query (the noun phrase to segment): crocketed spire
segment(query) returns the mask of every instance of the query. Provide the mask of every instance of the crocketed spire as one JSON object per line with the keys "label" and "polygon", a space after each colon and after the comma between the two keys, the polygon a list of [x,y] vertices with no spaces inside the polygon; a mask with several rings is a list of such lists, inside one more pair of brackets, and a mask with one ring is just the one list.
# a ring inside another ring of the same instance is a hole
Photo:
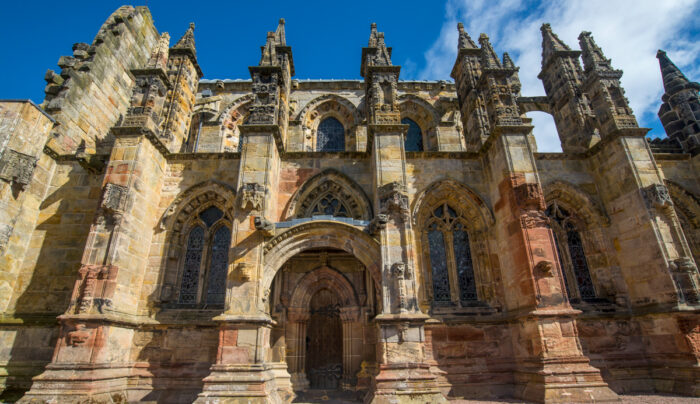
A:
{"label": "crocketed spire", "polygon": [[160,37],[158,43],[152,52],[148,62],[146,66],[148,68],[157,68],[166,69],[169,52],[170,35],[165,31]]}
{"label": "crocketed spire", "polygon": [[486,34],[482,33],[479,37],[479,43],[481,46],[481,60],[483,68],[500,68],[501,66],[500,61],[491,44],[490,43],[489,38]]}
{"label": "crocketed spire", "polygon": [[267,38],[266,43],[262,50],[262,56],[259,66],[273,66],[278,65],[277,54],[277,46],[286,46],[285,29],[285,21],[282,17],[279,21],[278,26],[275,32],[271,31],[267,33]]}
{"label": "crocketed spire", "polygon": [[387,47],[384,40],[384,32],[377,32],[377,24],[372,22],[371,26],[371,30],[368,45],[369,48],[375,48],[374,54],[371,61],[370,65],[379,66],[392,66],[390,48]]}
{"label": "crocketed spire", "polygon": [[607,59],[603,53],[602,49],[596,44],[590,32],[584,31],[578,37],[582,53],[582,57],[585,71],[589,72],[593,71],[598,72],[611,72],[615,71],[612,67],[610,59]]}
{"label": "crocketed spire", "polygon": [[551,58],[558,55],[577,56],[581,53],[578,51],[574,51],[554,34],[551,28],[550,24],[546,23],[541,26],[541,31],[543,39],[542,44],[542,66],[545,67]]}
{"label": "crocketed spire", "polygon": [[178,41],[172,49],[188,49],[192,51],[196,56],[196,50],[194,34],[195,24],[191,22],[188,29],[182,37]]}
{"label": "crocketed spire", "polygon": [[460,21],[458,24],[459,39],[458,40],[458,49],[477,49],[477,46],[465,30],[463,25]]}
{"label": "crocketed spire", "polygon": [[689,81],[676,65],[670,60],[665,51],[659,49],[656,56],[659,61],[665,91],[667,96],[671,96],[685,89],[700,89],[700,84]]}

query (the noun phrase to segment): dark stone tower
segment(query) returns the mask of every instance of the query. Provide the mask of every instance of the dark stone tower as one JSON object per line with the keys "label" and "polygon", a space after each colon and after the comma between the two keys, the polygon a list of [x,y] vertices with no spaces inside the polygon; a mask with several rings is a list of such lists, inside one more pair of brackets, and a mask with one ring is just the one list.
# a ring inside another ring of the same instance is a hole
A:
{"label": "dark stone tower", "polygon": [[667,56],[666,52],[659,50],[656,56],[659,60],[665,92],[662,98],[663,103],[659,110],[658,115],[671,142],[677,143],[683,151],[697,155],[700,151],[700,98],[698,94],[700,83],[689,81]]}
{"label": "dark stone tower", "polygon": [[538,77],[542,80],[552,111],[554,119],[561,141],[563,151],[577,153],[585,151],[600,140],[600,135],[595,124],[595,117],[591,109],[587,95],[583,91],[584,74],[579,61],[580,51],[573,50],[553,33],[549,24],[543,24],[541,30],[543,38],[542,47],[542,70]]}
{"label": "dark stone tower", "polygon": [[638,128],[638,124],[625,96],[620,81],[623,71],[614,69],[611,65],[611,61],[605,57],[601,49],[594,41],[590,32],[582,32],[579,36],[579,40],[582,51],[582,57],[584,65],[584,78],[583,89],[589,98],[591,107],[595,115],[602,139],[620,129]]}

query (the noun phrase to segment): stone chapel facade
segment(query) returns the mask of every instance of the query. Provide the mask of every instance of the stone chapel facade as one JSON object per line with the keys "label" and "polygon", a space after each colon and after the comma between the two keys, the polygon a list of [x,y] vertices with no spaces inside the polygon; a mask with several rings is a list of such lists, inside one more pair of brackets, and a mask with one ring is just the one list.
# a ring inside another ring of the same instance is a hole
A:
{"label": "stone chapel facade", "polygon": [[[9,391],[27,390],[18,402],[281,403],[308,389],[346,390],[371,403],[426,403],[451,399],[513,397],[540,402],[615,401],[624,392],[667,392],[700,397],[700,326],[697,265],[700,255],[700,85],[689,81],[661,51],[658,56],[666,92],[659,113],[669,137],[648,142],[619,86],[622,72],[614,68],[587,31],[579,36],[581,51],[568,47],[544,24],[541,74],[547,96],[521,96],[518,69],[508,55],[498,56],[484,33],[474,42],[459,24],[458,55],[449,82],[400,81],[383,33],[373,24],[359,63],[363,80],[295,80],[291,46],[287,45],[283,20],[267,37],[259,64],[249,68],[251,80],[205,80],[197,60],[193,25],[172,45],[168,33],[158,34],[147,8],[125,6],[112,13],[91,44],[75,43],[72,55],[59,58],[60,72],[47,71],[46,98],[40,107],[28,101],[0,101],[0,383]],[[528,117],[530,110],[553,115],[564,153],[538,153]]]}

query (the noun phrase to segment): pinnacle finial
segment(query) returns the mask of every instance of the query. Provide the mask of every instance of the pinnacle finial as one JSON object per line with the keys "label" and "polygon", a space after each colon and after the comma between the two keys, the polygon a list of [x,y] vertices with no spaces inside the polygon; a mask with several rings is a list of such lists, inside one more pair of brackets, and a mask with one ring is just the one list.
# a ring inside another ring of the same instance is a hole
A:
{"label": "pinnacle finial", "polygon": [[596,44],[590,32],[584,30],[578,37],[581,49],[584,67],[587,72],[592,71],[600,71],[611,72],[615,70],[612,67],[610,59],[607,59],[603,53],[601,48]]}
{"label": "pinnacle finial", "polygon": [[575,52],[553,32],[549,23],[545,23],[541,26],[542,40],[542,66],[544,67],[554,55],[560,52]]}
{"label": "pinnacle finial", "polygon": [[481,33],[478,40],[481,47],[481,61],[483,66],[487,68],[497,68],[501,67],[501,63],[492,46],[490,42],[489,37],[485,33]]}
{"label": "pinnacle finial", "polygon": [[474,42],[465,30],[462,22],[458,22],[457,26],[459,35],[458,40],[458,49],[476,49],[477,47]]}
{"label": "pinnacle finial", "polygon": [[194,32],[195,26],[194,22],[190,22],[187,31],[183,35],[178,41],[173,48],[178,49],[189,49],[196,53],[196,49],[194,36]]}

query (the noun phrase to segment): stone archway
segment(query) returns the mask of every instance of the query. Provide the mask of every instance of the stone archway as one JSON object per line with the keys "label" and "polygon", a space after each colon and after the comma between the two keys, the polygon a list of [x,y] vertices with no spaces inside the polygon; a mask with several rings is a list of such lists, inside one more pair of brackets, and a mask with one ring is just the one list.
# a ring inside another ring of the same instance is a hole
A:
{"label": "stone archway", "polygon": [[[321,221],[296,226],[269,242],[266,249],[263,288],[269,291],[270,314],[277,320],[271,345],[286,353],[275,360],[285,361],[294,391],[306,391],[312,388],[355,390],[368,388],[372,372],[365,371],[376,367],[376,330],[370,318],[382,311],[380,260],[378,242],[366,233],[355,227],[340,223]],[[326,355],[331,359],[324,361]]]}

